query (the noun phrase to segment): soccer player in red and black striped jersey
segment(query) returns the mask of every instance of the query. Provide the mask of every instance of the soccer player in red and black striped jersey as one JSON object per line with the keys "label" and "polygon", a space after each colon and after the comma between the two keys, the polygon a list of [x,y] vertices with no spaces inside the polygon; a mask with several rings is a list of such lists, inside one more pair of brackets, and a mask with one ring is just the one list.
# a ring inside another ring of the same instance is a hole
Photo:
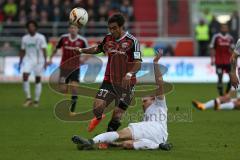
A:
{"label": "soccer player in red and black striped jersey", "polygon": [[133,36],[127,32],[124,31],[124,25],[125,21],[123,15],[118,13],[111,16],[108,20],[108,28],[110,33],[106,35],[102,42],[99,45],[88,48],[79,48],[75,49],[80,53],[91,54],[95,54],[103,52],[108,56],[108,60],[104,79],[102,84],[95,98],[93,109],[93,111],[95,118],[90,122],[88,130],[91,131],[94,129],[104,116],[103,117],[103,112],[106,107],[115,99],[115,107],[111,121],[109,122],[107,131],[115,131],[121,126],[120,120],[123,114],[127,108],[131,101],[133,94],[134,86],[136,83],[136,74],[141,67],[141,57],[140,46],[138,40]]}
{"label": "soccer player in red and black striped jersey", "polygon": [[65,92],[66,93],[68,88],[66,84],[68,84],[71,86],[72,96],[71,98],[72,100],[70,111],[74,116],[74,112],[78,97],[77,96],[77,88],[79,81],[80,68],[81,62],[80,57],[78,53],[74,52],[74,49],[77,47],[84,48],[88,47],[88,43],[86,39],[78,34],[79,30],[77,26],[70,24],[69,27],[69,33],[67,34],[62,35],[58,43],[57,42],[56,48],[50,58],[50,64],[52,60],[52,57],[56,54],[58,49],[62,49],[62,57],[60,67],[60,79],[59,79],[61,91]]}
{"label": "soccer player in red and black striped jersey", "polygon": [[[210,44],[211,52],[211,64],[216,66],[216,72],[218,76],[218,84],[217,86],[219,94],[220,95],[222,96],[224,94],[223,91],[223,85],[222,81],[223,73],[225,72],[228,74],[230,74],[231,70],[231,64],[230,60],[233,50],[234,46],[234,42],[233,37],[229,34],[228,33],[228,27],[226,24],[222,24],[221,27],[221,32],[214,35],[212,39]],[[231,84],[229,80],[228,85],[226,91],[227,94],[230,90],[231,86]]]}

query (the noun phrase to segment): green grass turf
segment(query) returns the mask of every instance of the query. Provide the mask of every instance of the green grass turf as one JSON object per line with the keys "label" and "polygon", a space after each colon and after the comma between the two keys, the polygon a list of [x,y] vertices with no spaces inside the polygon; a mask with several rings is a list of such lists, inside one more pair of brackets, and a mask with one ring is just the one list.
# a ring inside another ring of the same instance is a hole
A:
{"label": "green grass turf", "polygon": [[[24,100],[24,96],[22,90],[22,84],[0,84],[0,160],[11,160],[15,159],[22,160],[64,160],[68,159],[75,160],[87,159],[100,160],[106,160],[110,159],[114,160],[143,159],[162,159],[166,160],[171,159],[179,159],[188,160],[203,159],[212,160],[221,159],[226,160],[239,159],[240,143],[240,111],[219,111],[217,112],[212,110],[201,112],[191,108],[191,100],[194,99],[205,101],[216,96],[216,92],[215,85],[211,84],[174,84],[174,89],[171,93],[167,95],[167,102],[171,116],[169,124],[169,141],[173,143],[174,147],[170,152],[160,151],[131,151],[114,149],[106,150],[84,151],[78,151],[75,146],[70,141],[71,136],[75,134],[79,134],[88,138],[93,136],[98,133],[105,131],[108,120],[110,115],[107,116],[94,132],[89,134],[86,130],[88,122],[66,122],[60,121],[54,116],[53,111],[54,105],[64,97],[50,90],[46,84],[44,85],[41,100],[40,108],[23,108],[21,105]],[[80,111],[92,108],[92,100],[81,97],[79,101],[77,108]],[[128,115],[141,110],[139,99],[138,102],[138,107],[133,107],[128,110]],[[122,127],[125,127],[130,120],[125,116]]]}

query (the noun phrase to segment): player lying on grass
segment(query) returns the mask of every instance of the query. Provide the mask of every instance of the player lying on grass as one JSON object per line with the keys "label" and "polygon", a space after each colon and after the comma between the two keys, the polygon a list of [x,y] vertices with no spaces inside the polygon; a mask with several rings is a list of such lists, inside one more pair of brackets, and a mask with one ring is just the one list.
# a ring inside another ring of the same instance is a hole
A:
{"label": "player lying on grass", "polygon": [[157,63],[160,58],[162,54],[162,51],[155,56],[154,61],[155,80],[158,87],[156,94],[156,96],[147,96],[142,98],[142,103],[144,114],[143,121],[136,123],[131,123],[125,128],[119,131],[115,131],[103,133],[93,138],[88,140],[83,138],[79,136],[72,136],[72,140],[78,147],[78,149],[94,149],[94,144],[103,143],[113,143],[117,140],[120,140],[122,142],[118,142],[117,145],[126,149],[156,149],[161,148],[167,150],[171,150],[171,145],[166,143],[168,138],[167,125],[167,108],[163,88],[163,82],[162,75],[160,71],[159,66]]}
{"label": "player lying on grass", "polygon": [[233,95],[235,91],[230,91],[229,93],[223,96],[220,96],[214,99],[208,101],[204,103],[202,103],[198,101],[192,101],[193,106],[200,110],[212,109],[213,108],[215,110],[224,110],[240,109],[240,97],[235,98],[231,98],[231,95]]}

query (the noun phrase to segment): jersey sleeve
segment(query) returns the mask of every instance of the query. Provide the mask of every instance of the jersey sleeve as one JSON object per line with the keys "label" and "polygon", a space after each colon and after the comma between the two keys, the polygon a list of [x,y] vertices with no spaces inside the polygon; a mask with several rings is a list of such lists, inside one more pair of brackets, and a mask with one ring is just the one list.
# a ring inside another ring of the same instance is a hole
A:
{"label": "jersey sleeve", "polygon": [[39,47],[43,48],[47,48],[47,44],[45,36],[42,36],[41,41],[41,46]]}
{"label": "jersey sleeve", "polygon": [[216,34],[212,37],[209,47],[212,49],[216,48],[215,47],[215,46],[217,35]]}
{"label": "jersey sleeve", "polygon": [[240,55],[240,40],[239,38],[235,46],[234,51],[237,55]]}
{"label": "jersey sleeve", "polygon": [[155,100],[154,102],[156,106],[161,107],[167,108],[165,96],[163,97],[165,98],[161,99],[157,96],[156,95]]}
{"label": "jersey sleeve", "polygon": [[61,37],[56,46],[56,49],[60,49],[63,45],[63,37]]}
{"label": "jersey sleeve", "polygon": [[138,60],[142,61],[141,53],[140,49],[140,45],[138,41],[139,40],[134,40],[134,46],[133,44],[134,49],[133,54],[133,60]]}
{"label": "jersey sleeve", "polygon": [[25,50],[26,46],[25,45],[25,38],[23,37],[21,41],[21,49],[24,50]]}

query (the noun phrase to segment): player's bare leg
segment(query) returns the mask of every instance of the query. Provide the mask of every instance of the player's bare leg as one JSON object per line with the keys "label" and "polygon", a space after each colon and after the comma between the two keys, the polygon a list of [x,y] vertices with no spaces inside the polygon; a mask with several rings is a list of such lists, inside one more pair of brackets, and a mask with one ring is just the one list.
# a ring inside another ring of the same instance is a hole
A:
{"label": "player's bare leg", "polygon": [[41,94],[42,89],[41,78],[40,76],[36,76],[35,79],[35,95],[34,104],[33,102],[34,107],[38,107],[39,106],[39,102]]}
{"label": "player's bare leg", "polygon": [[28,78],[29,80],[29,77],[30,73],[23,73],[23,89],[25,93],[26,99],[23,105],[25,107],[31,106],[32,104],[31,95],[30,88],[30,84]]}
{"label": "player's bare leg", "polygon": [[234,103],[234,109],[240,110],[240,99],[237,99]]}
{"label": "player's bare leg", "polygon": [[126,140],[128,141],[123,141],[122,143],[122,147],[125,149],[132,149],[135,147],[133,145],[134,141],[132,140]]}
{"label": "player's bare leg", "polygon": [[133,149],[134,147],[133,146],[134,140],[125,140],[127,141],[115,142],[110,143],[111,146],[114,147],[120,147],[126,149]]}
{"label": "player's bare leg", "polygon": [[100,123],[103,118],[105,118],[105,115],[103,113],[107,103],[105,103],[107,102],[101,99],[95,98],[94,103],[94,105],[93,112],[95,116],[90,122],[88,127],[88,131],[90,132],[94,130],[96,126]]}
{"label": "player's bare leg", "polygon": [[133,145],[134,141],[132,140],[125,140],[127,141],[115,142],[110,143],[108,144],[112,147],[117,147],[127,149],[133,149],[134,148]]}
{"label": "player's bare leg", "polygon": [[230,94],[225,94],[227,95],[221,96],[216,98],[214,102],[215,102],[214,106],[214,110],[219,110],[220,109],[220,105],[224,103],[230,102],[231,100]]}
{"label": "player's bare leg", "polygon": [[69,89],[68,84],[62,83],[60,83],[59,86],[60,92],[64,94],[67,94],[68,92],[68,87]]}

